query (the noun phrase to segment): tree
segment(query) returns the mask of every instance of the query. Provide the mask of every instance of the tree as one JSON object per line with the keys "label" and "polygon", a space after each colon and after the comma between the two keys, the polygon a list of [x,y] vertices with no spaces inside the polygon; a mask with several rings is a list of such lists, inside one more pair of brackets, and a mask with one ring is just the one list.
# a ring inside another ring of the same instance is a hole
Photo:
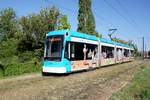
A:
{"label": "tree", "polygon": [[79,21],[78,26],[78,30],[77,28],[78,31],[86,33],[87,32],[86,25],[87,15],[88,17],[86,10],[87,7],[85,6],[87,6],[85,1],[87,0],[79,0],[79,6],[78,19],[78,23]]}
{"label": "tree", "polygon": [[[56,29],[58,20],[61,14],[60,13],[58,9],[54,7],[50,7],[52,8],[49,7],[47,8],[45,8],[41,9],[40,14],[40,18],[42,19],[40,19],[44,26],[44,30],[42,31],[46,30],[46,32],[55,30]],[[45,37],[45,34],[44,35]]]}
{"label": "tree", "polygon": [[69,24],[68,19],[66,15],[63,15],[59,18],[57,28],[58,30],[65,29],[70,29],[71,27],[70,22]]}
{"label": "tree", "polygon": [[22,52],[27,51],[32,51],[34,48],[34,46],[33,46],[35,43],[34,39],[32,33],[33,35],[33,29],[32,31],[33,25],[31,23],[30,17],[32,16],[29,17],[28,15],[27,17],[23,16],[23,18],[22,16],[19,22],[22,28],[23,35],[21,39],[20,38],[19,42],[17,46],[17,50]]}
{"label": "tree", "polygon": [[20,19],[20,24],[22,28],[23,36],[18,45],[18,50],[21,51],[27,51],[25,50],[33,51],[35,49],[45,48],[43,46],[45,36],[48,31],[51,31],[59,29],[63,29],[70,28],[70,25],[67,20],[67,16],[65,15],[60,14],[59,10],[54,7],[49,7],[47,8],[43,8],[41,9],[39,14],[32,14],[28,16],[25,16]]}
{"label": "tree", "polygon": [[128,44],[128,42],[124,40],[122,40],[118,38],[115,37],[110,39],[113,41],[118,42],[124,44]]}
{"label": "tree", "polygon": [[79,9],[78,20],[79,22],[77,31],[82,32],[89,34],[96,35],[97,37],[98,34],[95,30],[96,24],[95,26],[95,21],[91,8],[91,0],[79,0]]}
{"label": "tree", "polygon": [[6,39],[14,37],[14,35],[17,31],[18,30],[17,27],[18,27],[17,24],[18,26],[17,22],[16,15],[15,11],[11,8],[6,8],[0,11],[0,39],[2,39],[6,40]]}
{"label": "tree", "polygon": [[102,34],[101,34],[96,31],[94,33],[96,34],[94,35],[100,38],[102,38]]}
{"label": "tree", "polygon": [[88,2],[87,1],[87,6],[88,18],[86,23],[87,31],[88,32],[92,34],[92,35],[96,35],[95,26],[96,28],[95,21],[91,8],[91,0],[87,0]]}
{"label": "tree", "polygon": [[134,49],[134,56],[139,56],[141,54],[138,52],[138,48],[136,44],[134,44],[132,40],[129,40],[127,44]]}

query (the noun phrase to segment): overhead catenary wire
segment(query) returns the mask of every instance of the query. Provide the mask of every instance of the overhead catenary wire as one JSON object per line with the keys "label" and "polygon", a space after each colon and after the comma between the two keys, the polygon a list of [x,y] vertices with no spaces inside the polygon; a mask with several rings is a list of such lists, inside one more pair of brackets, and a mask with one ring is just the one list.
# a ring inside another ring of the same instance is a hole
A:
{"label": "overhead catenary wire", "polygon": [[[111,8],[121,17],[132,27],[134,27],[132,28],[138,32],[138,30],[141,30],[139,29],[134,25],[135,23],[135,22],[128,20],[130,19],[125,16],[116,8],[109,2],[106,0],[102,0]],[[133,23],[134,23],[134,24],[133,25]]]}
{"label": "overhead catenary wire", "polygon": [[[117,12],[115,13],[117,13],[127,22],[132,26],[133,26],[133,22],[137,27],[138,26],[135,21],[131,18],[130,17],[131,21],[132,21],[131,23],[130,20],[129,20],[122,14],[114,7],[106,0],[104,0],[107,5],[108,5],[113,9],[115,9],[113,10]],[[72,10],[65,7],[57,4],[54,2],[50,0],[43,0],[57,6],[61,7],[62,9],[67,11],[71,13],[72,13]],[[104,20],[104,18],[103,17],[99,15],[95,12],[96,15],[99,20],[101,19]],[[113,27],[115,26],[111,23],[108,24]],[[119,3],[117,4],[123,5],[117,0],[115,0]],[[100,25],[104,26],[105,25],[101,25],[103,24],[99,22],[100,24]],[[123,9],[124,9],[124,8],[123,7]],[[128,15],[129,15],[129,14],[128,13]],[[106,20],[105,19],[105,21],[106,21]],[[108,26],[107,25],[107,27],[108,27]],[[135,26],[134,27],[135,29]]]}
{"label": "overhead catenary wire", "polygon": [[[104,17],[103,18],[102,14],[100,15],[93,9],[96,9],[95,6],[92,6],[94,15],[96,15],[95,20],[98,21],[99,25],[101,22],[102,25],[101,26],[107,29],[114,28],[116,28],[115,25],[108,20]],[[105,24],[102,23],[105,22]]]}
{"label": "overhead catenary wire", "polygon": [[135,25],[137,30],[141,33],[142,33],[141,29],[137,23],[134,19],[135,18],[132,18],[130,13],[128,11],[126,7],[122,4],[120,0],[116,0],[116,1],[120,7],[123,11],[123,12],[127,14],[128,18],[129,18],[133,25]]}
{"label": "overhead catenary wire", "polygon": [[[110,27],[114,28],[116,26],[114,24],[107,19],[106,21],[106,18],[101,15],[103,15],[102,12],[100,16],[95,10],[96,9],[95,6],[92,6],[93,10],[93,12],[97,17],[95,18],[97,18],[103,22],[104,20],[105,22],[105,24],[109,30]],[[107,24],[106,25],[106,23],[107,23]]]}
{"label": "overhead catenary wire", "polygon": [[[99,15],[95,12],[94,12],[97,17],[96,17],[99,21],[102,20],[100,21],[105,21],[105,25],[109,30],[110,27],[114,27],[115,25],[109,22],[107,21],[109,20],[107,20],[103,17]],[[107,23],[107,24],[106,25],[106,23]]]}
{"label": "overhead catenary wire", "polygon": [[[110,22],[108,20],[105,20],[105,18],[97,14],[95,11],[94,14],[98,17],[96,17],[98,20],[96,20],[96,23],[98,23],[100,26],[109,29],[109,28],[116,28],[115,25]],[[72,13],[74,11],[68,8],[63,6],[62,5],[58,4],[50,0],[42,0],[56,6],[61,7],[62,10],[64,10],[70,13],[70,14],[74,14]],[[131,25],[132,23],[123,15],[115,8],[113,6],[111,6],[112,8],[115,9],[117,13],[118,12],[119,15],[123,17],[132,27],[133,25]],[[105,20],[105,22],[106,22],[105,24],[102,23],[102,21],[104,21]],[[106,0],[103,1],[107,2]],[[109,5],[112,5],[109,3]],[[106,24],[106,23],[108,23]],[[110,27],[111,26],[111,27]],[[118,27],[117,28],[118,28]]]}
{"label": "overhead catenary wire", "polygon": [[[140,32],[140,36],[142,34],[142,30],[140,26],[139,28],[139,26],[135,20],[131,15],[131,13],[129,13],[126,6],[122,4],[124,3],[121,2],[121,0],[116,0],[116,1],[120,7],[123,11],[125,14],[126,12],[126,14],[130,20],[133,24],[134,26],[135,24],[136,29]],[[145,36],[144,39],[145,43],[145,45],[150,43],[145,41],[148,40],[150,37]],[[145,48],[147,48],[146,45]],[[146,50],[145,49],[145,51],[146,51]]]}

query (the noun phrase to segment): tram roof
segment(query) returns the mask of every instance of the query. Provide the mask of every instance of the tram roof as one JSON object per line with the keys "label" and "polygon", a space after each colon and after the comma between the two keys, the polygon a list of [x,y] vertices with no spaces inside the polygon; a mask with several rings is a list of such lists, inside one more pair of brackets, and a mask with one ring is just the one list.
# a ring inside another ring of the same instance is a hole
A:
{"label": "tram roof", "polygon": [[129,45],[116,42],[113,41],[109,39],[103,38],[99,38],[95,36],[87,34],[80,32],[68,30],[54,30],[56,31],[52,31],[48,32],[47,36],[56,35],[65,35],[68,31],[68,36],[82,38],[92,40],[98,41],[99,40],[104,43],[112,44],[118,46],[126,47],[129,48],[133,48],[129,46]]}
{"label": "tram roof", "polygon": [[112,44],[117,46],[128,47],[126,48],[131,48],[129,45],[120,43],[119,42],[115,42],[109,39],[104,38],[100,38],[100,41],[104,43]]}
{"label": "tram roof", "polygon": [[68,30],[58,30],[54,31],[48,32],[47,36],[56,35],[65,35],[68,31],[68,36],[82,38],[92,40],[98,41],[98,38],[95,36],[87,34],[80,32]]}

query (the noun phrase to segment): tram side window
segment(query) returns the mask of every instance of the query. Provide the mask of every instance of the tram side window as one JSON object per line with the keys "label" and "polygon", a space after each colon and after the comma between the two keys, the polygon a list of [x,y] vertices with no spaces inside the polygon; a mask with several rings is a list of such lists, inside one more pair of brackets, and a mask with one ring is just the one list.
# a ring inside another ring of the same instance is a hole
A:
{"label": "tram side window", "polygon": [[84,58],[83,54],[83,50],[84,44],[80,43],[72,42],[67,42],[65,48],[65,58],[67,58],[67,59],[72,61],[77,60],[83,60]]}
{"label": "tram side window", "polygon": [[87,48],[86,57],[87,60],[92,60],[98,58],[98,46],[96,45],[90,44],[86,44],[86,50]]}
{"label": "tram side window", "polygon": [[124,55],[125,57],[129,57],[129,50],[125,49],[124,50]]}
{"label": "tram side window", "polygon": [[82,43],[72,42],[70,45],[70,55],[71,59],[69,60],[83,60],[84,58],[83,50],[84,44]]}
{"label": "tram side window", "polygon": [[[67,58],[72,61],[77,60],[83,60],[92,59],[93,57],[97,57],[97,53],[98,49],[97,51],[97,45],[88,44],[75,42],[70,42],[70,51],[68,49],[69,49],[69,46],[66,46],[65,51],[65,58]],[[69,43],[65,44],[68,45],[68,44]],[[70,53],[70,54],[69,56],[69,51]],[[85,55],[84,53],[85,51]]]}
{"label": "tram side window", "polygon": [[110,58],[114,58],[114,47],[102,46],[102,57],[105,59]]}

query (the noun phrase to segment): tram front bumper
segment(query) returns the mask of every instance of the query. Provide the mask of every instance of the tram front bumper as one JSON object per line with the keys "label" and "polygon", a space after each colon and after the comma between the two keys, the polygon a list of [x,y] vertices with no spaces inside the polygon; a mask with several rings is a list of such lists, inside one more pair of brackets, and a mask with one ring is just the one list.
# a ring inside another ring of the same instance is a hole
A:
{"label": "tram front bumper", "polygon": [[42,70],[44,71],[42,72],[51,73],[66,73],[66,68],[64,67],[45,67],[43,66]]}

